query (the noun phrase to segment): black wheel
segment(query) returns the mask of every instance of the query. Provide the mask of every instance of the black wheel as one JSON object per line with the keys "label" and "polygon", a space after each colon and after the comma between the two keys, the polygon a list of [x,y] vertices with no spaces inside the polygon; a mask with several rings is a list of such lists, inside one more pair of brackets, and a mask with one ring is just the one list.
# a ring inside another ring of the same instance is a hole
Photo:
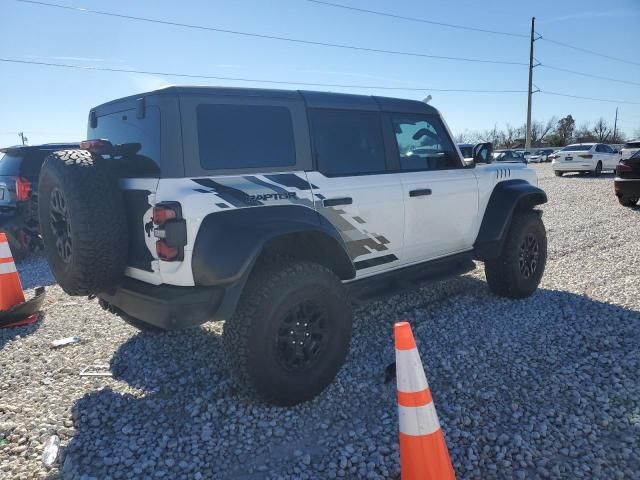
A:
{"label": "black wheel", "polygon": [[107,161],[84,150],[66,150],[53,153],[47,157],[42,167],[39,184],[39,221],[46,255],[53,274],[64,291],[71,295],[86,295],[114,289],[123,275],[128,255],[128,233],[123,196],[118,186],[116,177]]}
{"label": "black wheel", "polygon": [[228,361],[242,389],[276,405],[293,405],[312,399],[329,385],[341,367],[348,352],[352,329],[351,306],[343,286],[334,273],[321,265],[304,261],[282,260],[266,263],[258,267],[247,283],[236,312],[224,325],[223,341],[226,347]]}
{"label": "black wheel", "polygon": [[485,273],[488,284],[492,292],[498,295],[513,298],[523,298],[529,296],[537,289],[545,268],[547,253],[547,240],[544,225],[538,213],[534,211],[518,214],[513,219],[501,255],[497,259],[485,262]]}
{"label": "black wheel", "polygon": [[618,197],[618,200],[620,204],[626,207],[633,207],[637,205],[639,199],[637,198],[622,197]]}
{"label": "black wheel", "polygon": [[560,177],[564,176],[562,171],[554,170],[554,172],[555,176]]}
{"label": "black wheel", "polygon": [[593,173],[593,176],[597,177],[601,175],[602,171],[602,164],[599,160],[598,162],[595,169],[592,173]]}

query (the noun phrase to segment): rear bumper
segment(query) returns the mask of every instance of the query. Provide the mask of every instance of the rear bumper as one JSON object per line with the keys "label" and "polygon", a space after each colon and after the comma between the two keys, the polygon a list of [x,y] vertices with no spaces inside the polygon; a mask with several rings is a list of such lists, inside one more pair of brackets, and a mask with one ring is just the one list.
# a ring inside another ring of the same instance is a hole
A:
{"label": "rear bumper", "polygon": [[172,330],[186,328],[198,325],[208,321],[220,319],[220,315],[225,313],[225,299],[234,295],[226,295],[227,291],[222,287],[181,287],[166,285],[152,285],[126,277],[122,284],[113,294],[101,293],[97,296],[104,302],[104,307],[117,314],[126,314],[144,322],[166,330]]}
{"label": "rear bumper", "polygon": [[595,165],[579,162],[555,162],[557,163],[552,163],[552,167],[554,171],[572,172],[583,171],[590,171],[595,170]]}
{"label": "rear bumper", "polygon": [[617,197],[632,197],[630,198],[640,197],[640,178],[636,179],[622,179],[618,177],[614,181],[614,190]]}

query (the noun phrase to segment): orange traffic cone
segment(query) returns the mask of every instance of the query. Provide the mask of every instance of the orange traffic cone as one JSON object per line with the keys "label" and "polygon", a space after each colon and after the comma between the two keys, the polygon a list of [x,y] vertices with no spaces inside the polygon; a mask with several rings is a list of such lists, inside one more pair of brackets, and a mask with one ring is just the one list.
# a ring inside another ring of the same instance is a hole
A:
{"label": "orange traffic cone", "polygon": [[0,311],[8,310],[12,307],[25,301],[19,276],[11,253],[6,235],[0,232]]}
{"label": "orange traffic cone", "polygon": [[455,475],[433,402],[425,374],[410,326],[408,322],[399,322],[394,325],[395,341],[399,427],[401,474],[402,480],[442,480],[455,479]]}
{"label": "orange traffic cone", "polygon": [[44,298],[44,287],[36,288],[35,297],[26,302],[20,280],[10,249],[6,235],[0,232],[0,327],[6,327],[22,325],[35,322],[37,319],[37,315],[33,315],[41,308]]}

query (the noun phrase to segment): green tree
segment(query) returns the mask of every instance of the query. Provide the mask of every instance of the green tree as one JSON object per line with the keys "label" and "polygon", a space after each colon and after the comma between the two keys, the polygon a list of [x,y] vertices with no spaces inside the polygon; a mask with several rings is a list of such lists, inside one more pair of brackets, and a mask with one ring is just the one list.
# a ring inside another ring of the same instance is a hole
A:
{"label": "green tree", "polygon": [[555,139],[559,146],[565,146],[572,138],[575,127],[575,121],[570,114],[565,117],[560,119],[557,123],[555,134]]}

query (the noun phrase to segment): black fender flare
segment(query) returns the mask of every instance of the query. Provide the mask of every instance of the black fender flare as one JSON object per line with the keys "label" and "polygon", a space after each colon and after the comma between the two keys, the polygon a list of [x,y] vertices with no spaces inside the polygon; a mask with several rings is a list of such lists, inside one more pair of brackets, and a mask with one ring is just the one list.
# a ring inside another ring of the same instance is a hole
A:
{"label": "black fender flare", "polygon": [[211,213],[204,218],[199,229],[192,254],[192,271],[195,284],[199,286],[227,285],[239,282],[244,283],[248,273],[266,246],[279,238],[295,235],[312,235],[329,248],[331,255],[325,255],[336,273],[342,279],[349,279],[355,277],[355,268],[348,254],[343,240],[334,226],[314,209],[300,205],[276,205],[272,206],[243,208]]}
{"label": "black fender flare", "polygon": [[474,259],[484,261],[496,258],[500,255],[508,231],[515,213],[527,211],[547,202],[547,195],[543,190],[521,179],[502,181],[495,186],[488,202],[474,247]]}

